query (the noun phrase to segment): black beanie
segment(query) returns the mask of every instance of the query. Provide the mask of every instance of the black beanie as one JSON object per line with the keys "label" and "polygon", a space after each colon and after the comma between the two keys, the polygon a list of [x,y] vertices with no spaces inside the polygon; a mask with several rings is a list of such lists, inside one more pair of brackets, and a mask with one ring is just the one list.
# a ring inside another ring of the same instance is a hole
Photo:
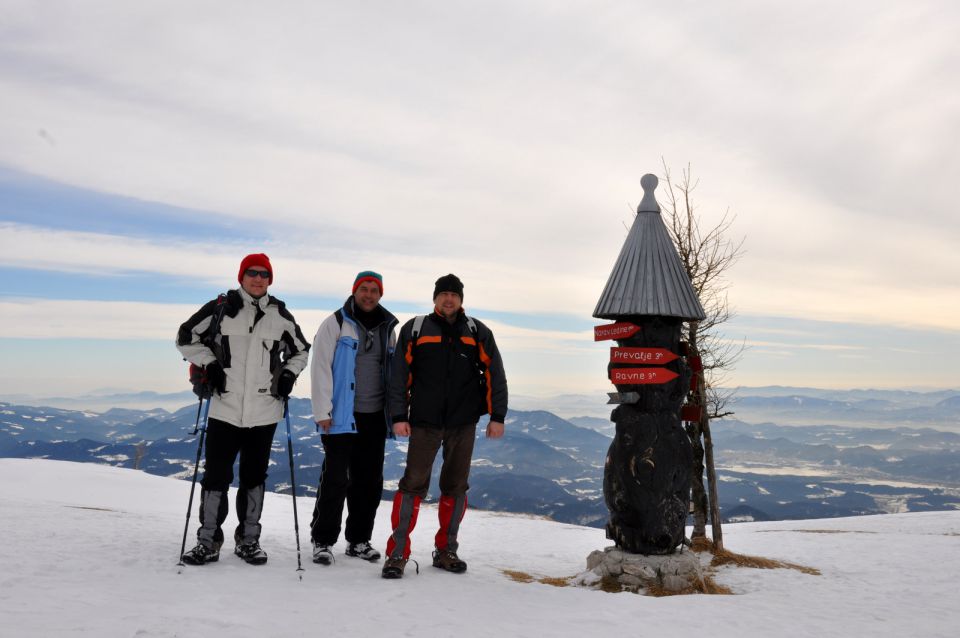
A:
{"label": "black beanie", "polygon": [[442,292],[453,292],[460,296],[462,302],[463,298],[463,284],[457,276],[452,273],[441,277],[435,282],[435,287],[433,295],[434,300]]}

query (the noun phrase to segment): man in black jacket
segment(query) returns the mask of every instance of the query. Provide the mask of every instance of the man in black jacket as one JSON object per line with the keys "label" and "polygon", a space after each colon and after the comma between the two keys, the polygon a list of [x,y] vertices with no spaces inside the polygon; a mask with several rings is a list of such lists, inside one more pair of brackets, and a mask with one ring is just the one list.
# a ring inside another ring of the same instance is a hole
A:
{"label": "man in black jacket", "polygon": [[479,416],[491,414],[485,436],[493,438],[503,437],[508,395],[502,361],[492,333],[484,324],[466,316],[462,308],[463,284],[455,275],[449,274],[437,280],[434,292],[435,311],[428,316],[411,319],[402,328],[394,355],[389,392],[394,435],[410,437],[405,472],[394,499],[392,516],[393,532],[387,543],[387,559],[382,571],[383,578],[401,578],[410,553],[409,536],[415,526],[421,500],[426,496],[436,452],[443,447],[443,462],[440,475],[439,530],[434,539],[433,566],[456,573],[463,573],[468,565],[457,556],[457,534],[467,503],[468,477]]}

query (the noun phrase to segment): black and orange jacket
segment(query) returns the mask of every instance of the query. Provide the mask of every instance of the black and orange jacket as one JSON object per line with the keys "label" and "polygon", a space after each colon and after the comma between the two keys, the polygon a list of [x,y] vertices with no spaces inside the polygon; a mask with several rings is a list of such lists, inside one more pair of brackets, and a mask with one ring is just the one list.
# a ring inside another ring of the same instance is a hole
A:
{"label": "black and orange jacket", "polygon": [[413,427],[456,427],[475,424],[481,415],[490,414],[493,421],[503,422],[506,416],[508,393],[502,360],[491,331],[482,323],[474,319],[477,329],[474,336],[462,311],[453,324],[435,312],[427,316],[414,344],[412,338],[414,319],[408,320],[401,329],[393,360],[389,391],[389,405],[393,407],[392,422],[409,421]]}

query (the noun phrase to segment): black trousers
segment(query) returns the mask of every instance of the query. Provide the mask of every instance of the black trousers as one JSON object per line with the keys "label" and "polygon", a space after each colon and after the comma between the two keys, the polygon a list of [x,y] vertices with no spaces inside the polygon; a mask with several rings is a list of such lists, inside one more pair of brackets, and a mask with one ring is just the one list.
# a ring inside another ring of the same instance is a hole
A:
{"label": "black trousers", "polygon": [[[234,478],[234,465],[239,455],[239,487],[236,498],[236,513],[240,524],[236,530],[243,536],[242,522],[246,519],[247,490],[265,483],[276,423],[248,428],[241,428],[217,419],[209,419],[207,426],[204,472],[201,484],[204,492],[223,492],[217,513],[215,541],[222,543],[223,539],[222,525],[228,515],[228,500],[225,495]],[[204,524],[203,507],[201,502],[201,525]]]}
{"label": "black trousers", "polygon": [[346,502],[348,513],[344,536],[348,543],[367,542],[371,539],[376,511],[382,499],[384,454],[386,435],[386,420],[383,411],[372,413],[355,413],[356,433],[326,434],[321,436],[325,454],[311,526],[311,537],[314,542],[325,545],[334,545],[339,538],[344,504]]}

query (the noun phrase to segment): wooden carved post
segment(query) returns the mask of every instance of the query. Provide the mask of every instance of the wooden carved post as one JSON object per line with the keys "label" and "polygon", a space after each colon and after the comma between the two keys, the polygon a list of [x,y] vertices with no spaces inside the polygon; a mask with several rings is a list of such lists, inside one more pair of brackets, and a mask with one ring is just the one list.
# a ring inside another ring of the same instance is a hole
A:
{"label": "wooden carved post", "polygon": [[618,323],[595,328],[595,339],[616,339],[618,346],[612,347],[608,373],[617,390],[609,402],[620,404],[611,414],[617,430],[607,455],[604,476],[604,495],[610,514],[606,535],[621,549],[640,554],[671,554],[682,541],[689,504],[692,447],[680,419],[681,406],[689,388],[691,372],[682,356],[681,325],[684,320],[701,320],[705,314],[662,221],[654,193],[658,179],[649,173],[640,180],[645,193],[629,234],[595,310],[594,317],[612,319]]}

